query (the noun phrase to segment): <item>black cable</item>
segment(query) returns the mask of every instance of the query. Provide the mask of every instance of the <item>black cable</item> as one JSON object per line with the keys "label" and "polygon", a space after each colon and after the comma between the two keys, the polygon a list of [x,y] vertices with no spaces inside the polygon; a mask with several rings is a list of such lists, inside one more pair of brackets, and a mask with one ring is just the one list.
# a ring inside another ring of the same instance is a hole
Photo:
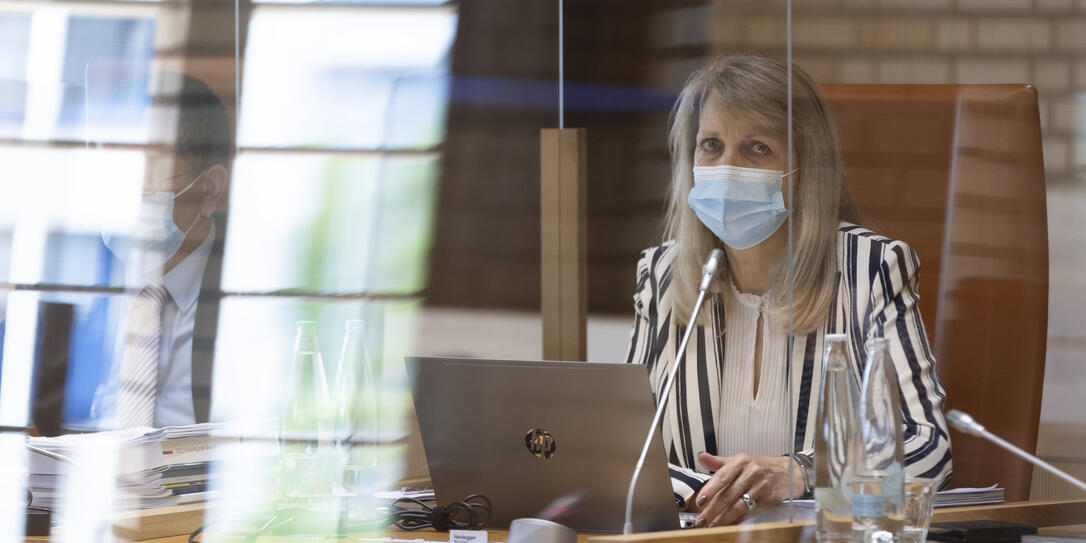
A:
{"label": "black cable", "polygon": [[201,525],[189,535],[188,539],[188,543],[198,543],[196,538],[204,531],[206,525]]}
{"label": "black cable", "polygon": [[[473,494],[461,500],[445,506],[429,506],[425,501],[413,498],[401,498],[394,501],[388,509],[388,516],[359,524],[349,528],[379,528],[389,522],[402,530],[411,531],[429,528],[444,532],[453,529],[479,530],[484,528],[492,514],[492,503],[485,495]],[[297,520],[296,516],[283,517],[277,514],[268,519],[264,524],[255,530],[234,534],[243,538],[242,541],[250,541]],[[199,543],[199,537],[213,525],[228,519],[221,519],[215,522],[200,526],[189,535],[187,543]]]}
{"label": "black cable", "polygon": [[[401,498],[394,501],[389,509],[390,522],[402,530],[409,531],[431,528],[443,532],[453,529],[480,530],[487,524],[492,512],[492,503],[485,495],[473,494],[464,499],[445,506],[430,506],[422,501],[412,498]],[[418,508],[404,507],[400,504],[412,504]]]}

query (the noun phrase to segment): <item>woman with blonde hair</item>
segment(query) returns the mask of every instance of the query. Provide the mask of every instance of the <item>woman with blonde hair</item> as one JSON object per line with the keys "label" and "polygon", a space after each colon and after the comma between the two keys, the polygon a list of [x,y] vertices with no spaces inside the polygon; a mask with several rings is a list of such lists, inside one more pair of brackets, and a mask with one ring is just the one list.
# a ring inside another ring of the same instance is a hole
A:
{"label": "woman with blonde hair", "polygon": [[[640,253],[634,302],[636,315],[627,362],[647,364],[654,393],[660,395],[675,356],[682,358],[662,423],[676,499],[689,511],[699,512],[697,526],[735,523],[756,507],[769,506],[813,491],[813,447],[824,338],[827,333],[847,333],[852,360],[861,365],[865,340],[885,336],[900,382],[906,473],[947,484],[951,471],[949,438],[941,409],[945,394],[937,378],[918,307],[918,257],[907,244],[864,229],[846,186],[834,121],[812,78],[793,65],[792,114],[793,139],[791,172],[787,144],[788,102],[786,64],[768,57],[744,54],[720,58],[691,75],[674,107],[669,134],[672,177],[664,243]],[[720,248],[726,253],[706,302],[693,323],[686,322],[693,308],[703,262],[713,248]],[[696,326],[685,352],[675,352],[686,326]],[[792,266],[787,266],[789,213],[793,222]],[[794,397],[788,398],[785,376],[792,375]],[[796,463],[789,482],[789,463]],[[792,369],[786,370],[790,350]]]}

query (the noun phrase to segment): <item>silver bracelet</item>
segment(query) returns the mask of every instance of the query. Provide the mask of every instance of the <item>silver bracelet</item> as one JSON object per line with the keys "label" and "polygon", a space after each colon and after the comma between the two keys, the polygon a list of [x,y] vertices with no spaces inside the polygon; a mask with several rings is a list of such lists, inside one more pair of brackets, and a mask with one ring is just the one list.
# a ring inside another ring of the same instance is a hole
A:
{"label": "silver bracelet", "polygon": [[801,469],[801,473],[804,484],[804,492],[802,497],[808,498],[813,496],[815,484],[815,470],[812,455],[801,453],[788,454]]}

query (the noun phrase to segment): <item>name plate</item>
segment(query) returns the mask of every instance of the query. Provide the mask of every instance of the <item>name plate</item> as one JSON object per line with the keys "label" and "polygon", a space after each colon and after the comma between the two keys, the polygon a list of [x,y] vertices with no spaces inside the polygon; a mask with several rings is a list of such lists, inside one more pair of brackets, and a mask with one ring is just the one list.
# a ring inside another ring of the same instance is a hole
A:
{"label": "name plate", "polygon": [[487,543],[487,531],[461,530],[450,530],[449,534],[450,538],[449,539],[450,543]]}

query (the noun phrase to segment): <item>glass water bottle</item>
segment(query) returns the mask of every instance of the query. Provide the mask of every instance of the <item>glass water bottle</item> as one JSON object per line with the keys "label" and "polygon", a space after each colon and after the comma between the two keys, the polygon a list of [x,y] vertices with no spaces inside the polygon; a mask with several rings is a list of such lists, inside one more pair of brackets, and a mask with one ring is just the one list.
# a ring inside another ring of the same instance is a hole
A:
{"label": "glass water bottle", "polygon": [[326,444],[331,436],[328,422],[330,399],[327,381],[317,334],[317,323],[313,321],[298,321],[297,326],[292,369],[290,374],[289,393],[282,422],[283,451],[282,474],[284,496],[293,499],[309,499],[328,494],[331,490],[331,483],[326,472]]}
{"label": "glass water bottle", "polygon": [[370,518],[375,510],[374,494],[376,490],[377,468],[377,391],[374,370],[367,355],[366,330],[363,320],[347,320],[340,357],[337,367],[333,398],[336,424],[337,455],[340,469],[338,473],[342,489],[346,497],[345,504],[348,516],[352,518]]}
{"label": "glass water bottle", "polygon": [[902,532],[904,516],[904,462],[901,407],[899,399],[900,393],[897,374],[888,349],[889,343],[885,338],[873,338],[867,342],[867,359],[861,390],[859,410],[863,440],[863,458],[853,482],[853,540],[857,543],[867,543],[873,540],[874,535],[881,532],[892,534],[896,540]]}
{"label": "glass water bottle", "polygon": [[823,543],[851,541],[853,531],[851,481],[862,452],[857,412],[859,390],[844,334],[826,334],[822,381],[817,414],[814,460],[816,473],[815,496],[817,539]]}

